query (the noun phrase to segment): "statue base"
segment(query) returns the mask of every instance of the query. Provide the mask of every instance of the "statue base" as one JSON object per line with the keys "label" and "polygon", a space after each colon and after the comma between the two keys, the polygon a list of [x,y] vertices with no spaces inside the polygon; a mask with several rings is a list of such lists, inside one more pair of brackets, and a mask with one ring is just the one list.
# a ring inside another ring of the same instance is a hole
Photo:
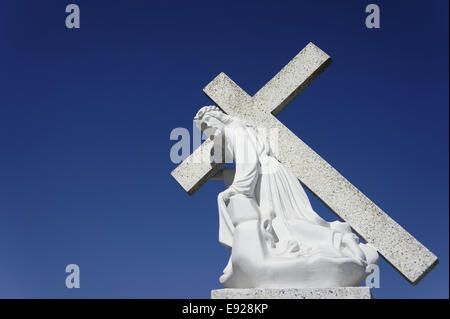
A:
{"label": "statue base", "polygon": [[211,291],[211,299],[371,299],[372,297],[369,287],[337,287],[335,288],[279,288],[281,289],[265,288],[237,289],[219,289]]}

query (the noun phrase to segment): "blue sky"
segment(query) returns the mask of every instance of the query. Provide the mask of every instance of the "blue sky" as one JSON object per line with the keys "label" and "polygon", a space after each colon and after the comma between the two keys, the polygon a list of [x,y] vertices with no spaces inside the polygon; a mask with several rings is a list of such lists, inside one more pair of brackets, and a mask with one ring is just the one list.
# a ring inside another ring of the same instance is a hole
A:
{"label": "blue sky", "polygon": [[[211,103],[201,89],[222,70],[250,94],[254,94],[310,41],[332,56],[333,64],[277,117],[393,218],[439,257],[440,263],[421,283],[413,287],[385,262],[381,262],[381,287],[373,292],[375,298],[449,298],[449,198],[448,1],[373,1],[381,7],[381,28],[368,30],[364,25],[366,1],[101,1],[75,0],[81,10],[81,29],[69,30],[64,27],[66,1],[15,1],[0,1],[0,298],[208,298],[211,289],[220,288],[218,279],[230,253],[217,242],[218,224],[216,196],[224,187],[218,182],[210,181],[192,197],[188,196],[169,174],[176,166],[169,159],[171,129],[178,127],[192,128],[192,119],[199,107]],[[81,289],[65,288],[65,266],[72,263],[79,264],[81,271]],[[320,215],[329,220],[337,219],[322,203],[311,195],[312,205]]]}

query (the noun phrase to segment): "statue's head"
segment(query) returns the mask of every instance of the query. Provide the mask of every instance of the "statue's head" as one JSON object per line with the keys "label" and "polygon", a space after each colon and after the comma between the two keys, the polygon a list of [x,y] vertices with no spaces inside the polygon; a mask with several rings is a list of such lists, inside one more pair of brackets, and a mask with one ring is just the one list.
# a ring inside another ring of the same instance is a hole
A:
{"label": "statue's head", "polygon": [[194,121],[197,127],[202,131],[209,137],[215,135],[219,132],[223,130],[223,127],[231,121],[231,117],[226,114],[220,110],[217,106],[204,106],[199,110],[194,118]]}

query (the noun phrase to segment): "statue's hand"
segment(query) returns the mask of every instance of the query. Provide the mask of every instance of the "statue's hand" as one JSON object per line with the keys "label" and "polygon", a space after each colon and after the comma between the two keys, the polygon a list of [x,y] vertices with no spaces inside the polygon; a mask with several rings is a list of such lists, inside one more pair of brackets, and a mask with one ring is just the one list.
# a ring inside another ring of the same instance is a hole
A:
{"label": "statue's hand", "polygon": [[227,191],[229,190],[224,190],[226,191],[221,192],[221,196],[226,205],[228,205],[229,201],[230,201],[230,197],[231,197],[229,192]]}
{"label": "statue's hand", "polygon": [[230,200],[231,196],[232,196],[236,193],[230,188],[227,188],[226,190],[220,193],[221,197],[227,206]]}

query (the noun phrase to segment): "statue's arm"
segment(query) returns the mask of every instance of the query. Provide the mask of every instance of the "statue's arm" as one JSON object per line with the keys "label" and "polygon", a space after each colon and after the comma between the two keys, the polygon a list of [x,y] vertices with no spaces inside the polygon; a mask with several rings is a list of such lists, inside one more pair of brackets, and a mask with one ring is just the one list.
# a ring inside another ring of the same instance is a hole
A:
{"label": "statue's arm", "polygon": [[254,190],[257,180],[259,177],[259,159],[257,151],[254,146],[253,143],[249,142],[247,135],[242,135],[235,139],[233,147],[234,161],[236,167],[234,177],[231,184],[224,193],[224,198],[230,197],[236,194],[241,194],[247,197],[254,197]]}

